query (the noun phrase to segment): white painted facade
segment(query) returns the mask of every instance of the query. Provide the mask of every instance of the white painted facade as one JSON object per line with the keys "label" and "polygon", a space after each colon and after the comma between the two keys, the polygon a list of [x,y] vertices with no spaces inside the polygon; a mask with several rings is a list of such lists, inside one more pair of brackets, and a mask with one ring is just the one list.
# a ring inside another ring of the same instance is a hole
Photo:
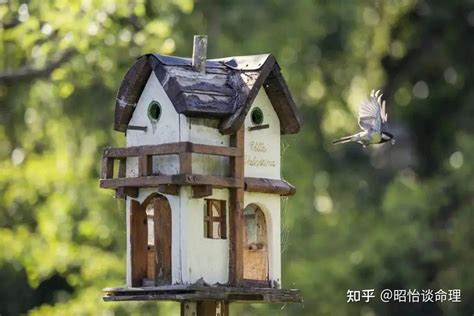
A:
{"label": "white painted facade", "polygon": [[[227,205],[227,239],[213,239],[205,238],[203,218],[206,198],[195,199],[191,198],[191,187],[181,187],[179,196],[163,195],[168,199],[172,214],[172,284],[192,284],[201,279],[207,283],[211,284],[228,282],[229,258],[229,243],[228,236],[230,229],[228,222],[229,189],[215,189],[209,199],[225,200]],[[152,72],[128,125],[146,126],[148,130],[126,130],[126,146],[135,146],[179,142],[190,142],[218,146],[229,146],[229,136],[221,134],[218,129],[218,120],[191,118],[178,114],[156,76]],[[258,94],[250,111],[257,106],[261,109],[264,115],[264,124],[269,124],[269,128],[249,131],[249,127],[253,126],[249,114],[245,120],[245,177],[280,179],[280,122],[263,88]],[[257,204],[265,214],[268,234],[268,255],[269,279],[281,285],[280,222],[280,195],[244,192],[244,206],[253,203]],[[192,162],[193,174],[228,176],[228,158],[193,154]],[[170,175],[179,173],[179,158],[175,156],[153,157],[153,173]],[[131,287],[130,226],[129,220],[130,210],[130,197],[127,197],[127,285]],[[161,117],[156,123],[148,117],[148,107],[151,101],[158,101],[161,105]],[[138,173],[138,158],[127,158],[127,177],[136,177]],[[140,188],[138,197],[134,199],[141,203],[151,194],[156,192],[156,188]]]}

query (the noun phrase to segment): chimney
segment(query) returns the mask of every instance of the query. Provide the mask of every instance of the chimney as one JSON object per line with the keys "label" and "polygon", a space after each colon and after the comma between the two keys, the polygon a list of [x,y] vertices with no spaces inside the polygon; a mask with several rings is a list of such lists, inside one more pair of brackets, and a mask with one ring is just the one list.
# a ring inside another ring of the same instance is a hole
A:
{"label": "chimney", "polygon": [[192,59],[192,65],[195,71],[198,71],[203,74],[205,73],[206,58],[207,50],[207,35],[195,35],[194,38],[193,50]]}

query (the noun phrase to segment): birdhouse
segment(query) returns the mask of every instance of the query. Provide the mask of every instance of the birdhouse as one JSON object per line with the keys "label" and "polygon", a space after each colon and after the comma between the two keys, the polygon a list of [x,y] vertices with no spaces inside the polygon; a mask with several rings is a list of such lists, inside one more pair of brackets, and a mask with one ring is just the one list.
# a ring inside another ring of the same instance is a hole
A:
{"label": "birdhouse", "polygon": [[298,133],[301,123],[296,107],[275,57],[267,54],[206,60],[206,37],[196,36],[193,58],[174,57],[157,54],[147,54],[137,59],[126,74],[120,86],[116,100],[114,130],[125,134],[126,147],[104,149],[100,187],[114,189],[117,197],[125,199],[127,240],[126,287],[106,290],[106,300],[157,299],[188,300],[187,295],[193,295],[191,300],[214,299],[224,301],[244,300],[267,301],[297,301],[301,299],[296,290],[281,290],[281,197],[293,195],[296,188],[281,178],[281,135]]}

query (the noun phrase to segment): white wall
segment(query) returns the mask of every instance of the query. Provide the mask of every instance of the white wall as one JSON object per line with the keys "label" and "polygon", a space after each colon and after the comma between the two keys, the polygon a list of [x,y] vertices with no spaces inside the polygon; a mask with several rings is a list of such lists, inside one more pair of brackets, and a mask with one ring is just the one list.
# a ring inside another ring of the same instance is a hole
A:
{"label": "white wall", "polygon": [[279,195],[250,192],[244,192],[244,207],[252,203],[258,205],[261,209],[264,212],[267,226],[268,242],[268,248],[269,280],[277,282],[281,287],[281,250],[280,229],[281,199]]}
{"label": "white wall", "polygon": [[[186,122],[181,129],[181,141],[187,141],[199,144],[218,146],[229,146],[229,136],[221,134],[218,129],[219,120],[215,119],[191,118],[186,118]],[[229,158],[225,157],[207,155],[193,154],[192,161],[193,174],[200,174],[220,176],[228,176],[228,170]]]}
{"label": "white wall", "polygon": [[[140,97],[131,119],[128,125],[142,126],[146,126],[148,131],[135,130],[127,129],[126,138],[126,142],[127,146],[153,145],[166,143],[179,142],[180,138],[179,133],[180,116],[175,109],[163,88],[153,72],[152,72],[144,89]],[[176,155],[153,157],[153,171],[163,174],[177,174],[179,171],[179,162],[177,154]],[[148,116],[148,108],[151,101],[158,101],[161,105],[161,117],[155,124]],[[129,158],[127,161],[127,177],[138,176],[138,158]]]}
{"label": "white wall", "polygon": [[[257,177],[275,179],[280,179],[280,168],[281,164],[280,153],[280,123],[277,115],[268,97],[262,88],[259,92],[250,109],[245,120],[245,166],[244,171],[246,177]],[[258,130],[249,131],[249,127],[254,126],[251,120],[251,112],[255,107],[259,107],[262,111],[264,115],[264,120],[262,125],[269,124],[269,128]]]}
{"label": "white wall", "polygon": [[204,237],[204,215],[205,199],[191,199],[191,187],[181,187],[182,225],[181,224],[182,240],[182,269],[183,283],[188,284],[194,283],[201,278],[209,284],[222,283],[228,282],[229,259],[229,242],[228,238],[229,232],[229,193],[227,189],[213,189],[213,195],[207,198],[213,199],[226,200],[227,235],[227,239],[210,239]]}

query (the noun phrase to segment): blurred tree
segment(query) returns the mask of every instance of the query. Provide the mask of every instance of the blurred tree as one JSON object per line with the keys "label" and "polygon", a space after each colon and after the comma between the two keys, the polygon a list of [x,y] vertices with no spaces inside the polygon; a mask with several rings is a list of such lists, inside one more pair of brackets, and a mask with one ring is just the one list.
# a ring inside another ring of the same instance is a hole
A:
{"label": "blurred tree", "polygon": [[[190,56],[193,34],[210,34],[209,58],[269,52],[275,53],[306,121],[301,134],[285,138],[283,176],[298,187],[298,193],[285,204],[283,235],[283,286],[303,289],[305,305],[234,305],[231,310],[237,315],[466,315],[474,311],[473,227],[474,186],[473,179],[474,144],[472,136],[473,94],[469,89],[474,66],[470,59],[474,52],[474,4],[470,1],[298,1],[291,4],[284,0],[247,1],[186,0],[146,1],[68,1],[52,0],[39,2],[0,1],[1,40],[0,97],[0,299],[0,314],[97,314],[111,309],[120,314],[161,312],[177,313],[177,304],[101,303],[100,288],[124,283],[124,205],[112,202],[111,193],[98,189],[100,147],[112,144],[123,145],[122,137],[112,132],[113,100],[119,81],[135,57],[148,52]],[[358,105],[374,87],[383,87],[388,101],[389,123],[399,143],[362,150],[358,145],[332,146],[330,140],[357,129],[356,114]],[[462,289],[462,303],[384,304],[377,298],[368,303],[345,303],[347,289],[385,289]]]}

